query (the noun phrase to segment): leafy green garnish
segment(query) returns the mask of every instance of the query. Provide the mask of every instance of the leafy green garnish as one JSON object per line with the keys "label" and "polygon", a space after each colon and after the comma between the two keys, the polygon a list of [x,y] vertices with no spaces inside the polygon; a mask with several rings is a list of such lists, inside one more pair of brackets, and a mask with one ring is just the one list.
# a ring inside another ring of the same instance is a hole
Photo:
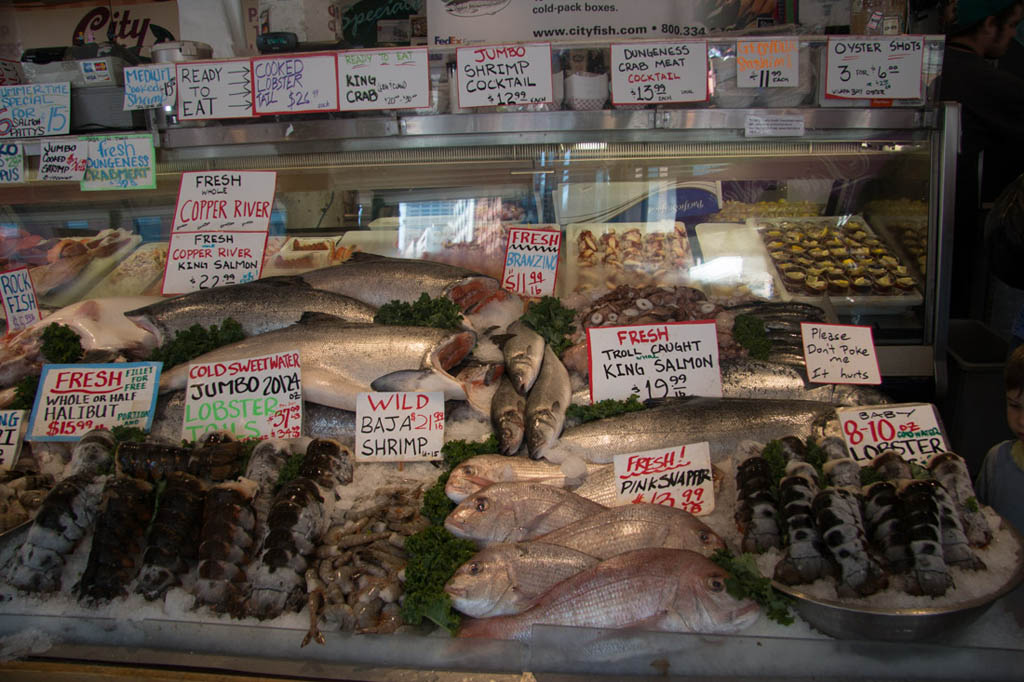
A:
{"label": "leafy green garnish", "polygon": [[805,461],[813,466],[818,474],[819,480],[824,480],[823,464],[828,460],[828,455],[818,443],[813,436],[806,441],[807,451]]}
{"label": "leafy green garnish", "polygon": [[409,537],[403,546],[408,556],[406,568],[405,597],[401,610],[401,616],[405,622],[416,625],[426,618],[454,634],[462,619],[453,610],[449,596],[443,590],[444,586],[458,568],[477,552],[473,542],[457,538],[441,526],[432,526]]}
{"label": "leafy green garnish", "polygon": [[785,475],[786,461],[782,451],[782,446],[780,440],[771,440],[765,447],[761,455],[769,464],[775,484],[777,485]]}
{"label": "leafy green garnish", "polygon": [[750,357],[761,360],[768,360],[771,349],[771,343],[767,336],[764,322],[758,318],[751,315],[742,314],[735,317],[733,328],[733,338],[742,346],[747,349]]}
{"label": "leafy green garnish", "polygon": [[761,575],[757,567],[755,557],[747,552],[736,557],[727,549],[719,549],[711,556],[711,560],[730,573],[725,582],[727,592],[736,599],[750,599],[760,605],[767,617],[783,625],[791,625],[794,621],[789,609],[795,601],[790,597],[774,590],[769,579]]}
{"label": "leafy green garnish", "polygon": [[425,491],[421,514],[437,525],[443,524],[445,517],[455,508],[455,504],[445,495],[444,489],[452,469],[464,461],[479,454],[492,453],[497,452],[499,446],[496,436],[492,433],[488,439],[482,442],[469,442],[462,440],[449,441],[442,446],[443,462],[444,471],[432,487]]}
{"label": "leafy green garnish", "polygon": [[979,511],[979,505],[976,497],[972,497],[967,498],[965,502],[965,506],[969,512],[975,513]]}
{"label": "leafy green garnish", "polygon": [[165,370],[193,359],[203,354],[245,338],[244,332],[240,324],[232,318],[227,318],[219,325],[212,325],[208,329],[197,324],[184,331],[177,331],[173,339],[156,348],[150,355],[149,361],[163,361]]}
{"label": "leafy green garnish", "polygon": [[290,456],[280,470],[276,485],[275,490],[279,489],[286,484],[297,477],[304,457],[304,453],[297,453]]}
{"label": "leafy green garnish", "polygon": [[42,334],[41,353],[50,363],[74,363],[82,359],[84,352],[79,335],[67,325],[52,323],[45,328]]}
{"label": "leafy green garnish", "polygon": [[110,432],[118,442],[144,442],[147,436],[146,432],[140,428],[121,425],[111,427]]}
{"label": "leafy green garnish", "polygon": [[422,293],[414,303],[409,303],[397,300],[393,300],[381,306],[373,318],[376,324],[407,326],[422,326],[456,330],[462,328],[462,316],[460,308],[450,299],[444,296],[433,299],[426,293]]}
{"label": "leafy green garnish", "polygon": [[885,479],[873,466],[862,466],[860,469],[860,482],[863,487],[880,481],[884,481]]}
{"label": "leafy green garnish", "polygon": [[928,469],[914,462],[910,462],[909,465],[912,477],[915,480],[923,480],[930,479],[931,475]]}
{"label": "leafy green garnish", "polygon": [[572,343],[569,337],[574,333],[575,329],[573,322],[575,315],[575,311],[562,305],[557,297],[545,296],[538,302],[531,303],[521,320],[543,337],[556,355],[560,356]]}
{"label": "leafy green garnish", "polygon": [[572,404],[567,407],[566,414],[567,419],[572,419],[584,423],[625,413],[639,411],[645,409],[645,405],[641,403],[638,396],[634,394],[625,400],[605,399],[589,405],[580,405]]}
{"label": "leafy green garnish", "polygon": [[15,386],[15,396],[13,400],[9,405],[9,409],[30,410],[33,408],[40,379],[39,375],[33,375],[21,379]]}

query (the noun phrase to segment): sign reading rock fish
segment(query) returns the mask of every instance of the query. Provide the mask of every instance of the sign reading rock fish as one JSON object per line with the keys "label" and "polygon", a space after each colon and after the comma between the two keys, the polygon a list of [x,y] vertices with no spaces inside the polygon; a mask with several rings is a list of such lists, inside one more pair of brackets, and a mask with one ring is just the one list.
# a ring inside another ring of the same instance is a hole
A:
{"label": "sign reading rock fish", "polygon": [[6,317],[8,334],[29,326],[39,321],[40,316],[36,294],[27,266],[0,273],[0,296],[2,296],[3,307]]}
{"label": "sign reading rock fish", "polygon": [[948,451],[948,446],[933,404],[903,404],[841,408],[836,411],[851,457],[863,465],[887,450],[895,450],[903,459],[925,466],[930,458],[936,454]]}
{"label": "sign reading rock fish", "polygon": [[642,400],[670,397],[693,396],[722,397],[722,388],[717,339],[717,329],[714,321],[700,322],[669,322],[660,324],[593,327],[587,328],[591,401],[596,402],[609,398],[624,399],[636,394]]}
{"label": "sign reading rock fish", "polygon": [[614,470],[616,493],[619,504],[651,503],[677,508],[697,516],[709,514],[715,509],[714,489],[708,441],[681,446],[614,456]]}
{"label": "sign reading rock fish", "polygon": [[407,392],[374,392],[358,394],[356,406],[356,460],[367,462],[411,462],[439,460],[443,459],[441,448],[444,442],[444,394],[440,392],[419,393]]}
{"label": "sign reading rock fish", "polygon": [[525,297],[538,297],[554,295],[557,277],[561,240],[561,230],[512,227],[509,231],[502,280],[503,288]]}
{"label": "sign reading rock fish", "polygon": [[229,431],[240,439],[299,438],[301,434],[302,411],[301,367],[298,350],[234,361],[189,365],[182,438],[188,441],[198,440],[206,432],[221,430]]}

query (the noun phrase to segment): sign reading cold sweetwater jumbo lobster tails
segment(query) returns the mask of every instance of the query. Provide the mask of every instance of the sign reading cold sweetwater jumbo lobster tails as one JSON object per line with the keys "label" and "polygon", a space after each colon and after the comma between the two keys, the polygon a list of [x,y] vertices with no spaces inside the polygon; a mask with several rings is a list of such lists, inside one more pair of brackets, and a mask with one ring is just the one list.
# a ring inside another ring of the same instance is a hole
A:
{"label": "sign reading cold sweetwater jumbo lobster tails", "polygon": [[136,427],[148,431],[151,425],[162,363],[156,362],[101,364],[46,364],[43,368],[26,438],[31,441],[77,441],[88,431],[97,428],[111,428],[115,426]]}

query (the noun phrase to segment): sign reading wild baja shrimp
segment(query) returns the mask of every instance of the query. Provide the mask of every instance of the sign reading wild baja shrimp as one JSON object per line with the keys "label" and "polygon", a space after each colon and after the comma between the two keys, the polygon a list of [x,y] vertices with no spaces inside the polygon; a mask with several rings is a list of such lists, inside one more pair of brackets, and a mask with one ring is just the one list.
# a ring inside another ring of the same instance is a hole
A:
{"label": "sign reading wild baja shrimp", "polygon": [[430,82],[428,70],[428,52],[425,47],[372,50],[353,50],[338,53],[339,100],[341,111],[417,108],[430,106]]}
{"label": "sign reading wild baja shrimp", "polygon": [[0,273],[0,296],[3,302],[3,307],[6,317],[8,333],[22,329],[38,321],[40,317],[36,295],[27,267],[23,267]]}
{"label": "sign reading wild baja shrimp", "polygon": [[708,441],[681,446],[652,450],[614,456],[614,472],[617,501],[620,505],[644,503],[657,504],[678,508],[696,516],[710,514],[715,508],[714,489]]}
{"label": "sign reading wild baja shrimp", "polygon": [[25,422],[26,411],[22,410],[0,410],[0,468],[12,469],[20,453]]}
{"label": "sign reading wild baja shrimp", "polygon": [[924,466],[932,456],[949,449],[934,405],[909,403],[877,406],[861,406],[837,409],[836,413],[852,458],[862,464],[869,462],[885,450],[895,450],[906,460]]}
{"label": "sign reading wild baja shrimp", "polygon": [[557,276],[561,238],[561,230],[512,227],[509,230],[502,281],[503,288],[526,297],[538,297],[554,295]]}
{"label": "sign reading wild baja shrimp", "polygon": [[458,106],[463,108],[552,102],[551,55],[550,43],[538,44],[502,45],[457,48]]}
{"label": "sign reading wild baja shrimp", "polygon": [[358,394],[356,406],[356,457],[358,461],[373,462],[410,462],[439,460],[443,458],[441,448],[444,442],[444,394],[440,392],[419,393],[409,392],[375,392]]}
{"label": "sign reading wild baja shrimp", "polygon": [[653,104],[679,102],[705,101],[708,97],[708,72],[707,45],[705,41],[692,42],[613,44],[611,48],[611,79],[613,104]]}
{"label": "sign reading wild baja shrimp", "polygon": [[229,431],[241,439],[297,438],[301,436],[302,411],[301,366],[298,350],[233,361],[190,365],[182,430],[182,439],[192,441],[211,431]]}
{"label": "sign reading wild baja shrimp", "polygon": [[157,397],[157,389],[162,362],[138,362],[134,363],[88,364],[44,364],[26,438],[31,441],[77,441],[88,430],[118,426],[133,427],[149,430]]}
{"label": "sign reading wild baja shrimp", "polygon": [[624,399],[636,394],[642,400],[656,398],[690,396],[722,397],[716,326],[713,321],[701,322],[669,322],[660,324],[594,327],[587,328],[591,401],[595,402],[609,398]]}
{"label": "sign reading wild baja shrimp", "polygon": [[881,378],[871,328],[867,326],[809,323],[801,323],[806,369],[810,381],[816,383],[867,384],[881,384]]}

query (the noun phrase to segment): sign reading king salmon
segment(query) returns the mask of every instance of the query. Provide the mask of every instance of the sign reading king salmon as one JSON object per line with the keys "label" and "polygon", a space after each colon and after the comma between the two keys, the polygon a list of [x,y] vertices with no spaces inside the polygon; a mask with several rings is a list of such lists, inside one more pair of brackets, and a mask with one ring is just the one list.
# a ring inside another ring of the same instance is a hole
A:
{"label": "sign reading king salmon", "polygon": [[138,362],[134,363],[89,364],[44,364],[26,438],[31,441],[78,441],[85,432],[97,428],[111,428],[115,426],[137,427],[149,431],[157,397],[156,393],[162,362]]}
{"label": "sign reading king salmon", "polygon": [[712,512],[715,506],[713,478],[710,461],[710,451],[708,441],[695,444],[614,456],[614,471],[617,501],[620,505],[644,503],[659,504],[681,509],[696,516],[706,515]]}
{"label": "sign reading king salmon", "polygon": [[356,406],[356,461],[373,462],[410,462],[439,460],[443,459],[441,448],[444,442],[444,394],[440,392],[419,393],[409,392],[376,392],[358,394]]}

